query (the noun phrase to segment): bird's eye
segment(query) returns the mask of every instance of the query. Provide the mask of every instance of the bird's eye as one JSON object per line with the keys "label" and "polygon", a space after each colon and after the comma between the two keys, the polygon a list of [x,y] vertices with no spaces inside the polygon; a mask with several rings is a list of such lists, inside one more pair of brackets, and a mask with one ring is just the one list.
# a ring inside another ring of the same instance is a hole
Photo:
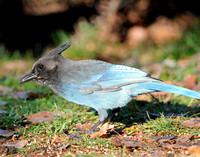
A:
{"label": "bird's eye", "polygon": [[44,65],[41,64],[37,67],[41,70],[44,68]]}

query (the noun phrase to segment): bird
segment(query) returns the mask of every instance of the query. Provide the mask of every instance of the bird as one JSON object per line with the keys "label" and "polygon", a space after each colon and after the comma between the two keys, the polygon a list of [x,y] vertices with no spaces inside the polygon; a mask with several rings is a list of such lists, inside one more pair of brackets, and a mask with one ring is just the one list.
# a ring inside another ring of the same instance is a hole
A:
{"label": "bird", "polygon": [[136,96],[149,93],[162,91],[167,92],[174,93],[186,96],[197,99],[200,99],[200,93],[192,90],[177,86],[164,83],[164,82],[159,79],[151,77],[151,75],[136,68],[131,67],[123,65],[117,65],[113,64],[103,61],[92,59],[84,60],[80,60],[76,61],[68,59],[62,56],[61,53],[70,47],[72,43],[67,42],[55,48],[40,58],[34,63],[31,71],[20,79],[20,84],[33,80],[38,84],[43,86],[47,86],[53,90],[57,94],[61,97],[71,102],[82,105],[91,107],[97,111],[99,117],[99,121],[90,128],[87,132],[88,135],[92,133],[100,124],[103,124],[108,121],[108,115],[107,110],[119,108],[125,106],[129,102]]}

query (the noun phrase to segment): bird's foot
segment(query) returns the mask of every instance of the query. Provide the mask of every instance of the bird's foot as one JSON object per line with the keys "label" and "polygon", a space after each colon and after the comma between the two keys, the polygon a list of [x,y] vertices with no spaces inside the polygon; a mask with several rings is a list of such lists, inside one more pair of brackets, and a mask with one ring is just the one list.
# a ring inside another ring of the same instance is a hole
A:
{"label": "bird's foot", "polygon": [[97,127],[103,122],[99,120],[95,125],[94,123],[94,126],[85,133],[88,135],[89,135],[95,131],[96,127]]}

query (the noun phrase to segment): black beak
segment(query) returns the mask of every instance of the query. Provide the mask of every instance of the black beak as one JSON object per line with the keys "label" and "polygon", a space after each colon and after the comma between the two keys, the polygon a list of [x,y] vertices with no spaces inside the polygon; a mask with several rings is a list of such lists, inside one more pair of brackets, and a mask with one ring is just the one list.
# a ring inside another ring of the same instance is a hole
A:
{"label": "black beak", "polygon": [[30,81],[35,78],[38,77],[33,73],[31,72],[27,74],[20,79],[20,84]]}

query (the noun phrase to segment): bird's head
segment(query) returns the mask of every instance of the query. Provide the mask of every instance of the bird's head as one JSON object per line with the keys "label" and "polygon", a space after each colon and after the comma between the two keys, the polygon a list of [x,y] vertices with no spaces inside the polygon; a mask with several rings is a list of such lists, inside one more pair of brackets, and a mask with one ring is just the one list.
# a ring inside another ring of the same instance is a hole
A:
{"label": "bird's head", "polygon": [[39,85],[43,85],[48,86],[48,85],[56,83],[56,82],[58,79],[58,74],[60,70],[59,66],[60,67],[64,58],[60,54],[69,47],[70,47],[71,43],[65,43],[67,44],[63,44],[56,48],[52,50],[52,51],[45,55],[35,62],[30,73],[27,74],[20,79],[20,83],[24,83],[32,80],[36,81]]}

